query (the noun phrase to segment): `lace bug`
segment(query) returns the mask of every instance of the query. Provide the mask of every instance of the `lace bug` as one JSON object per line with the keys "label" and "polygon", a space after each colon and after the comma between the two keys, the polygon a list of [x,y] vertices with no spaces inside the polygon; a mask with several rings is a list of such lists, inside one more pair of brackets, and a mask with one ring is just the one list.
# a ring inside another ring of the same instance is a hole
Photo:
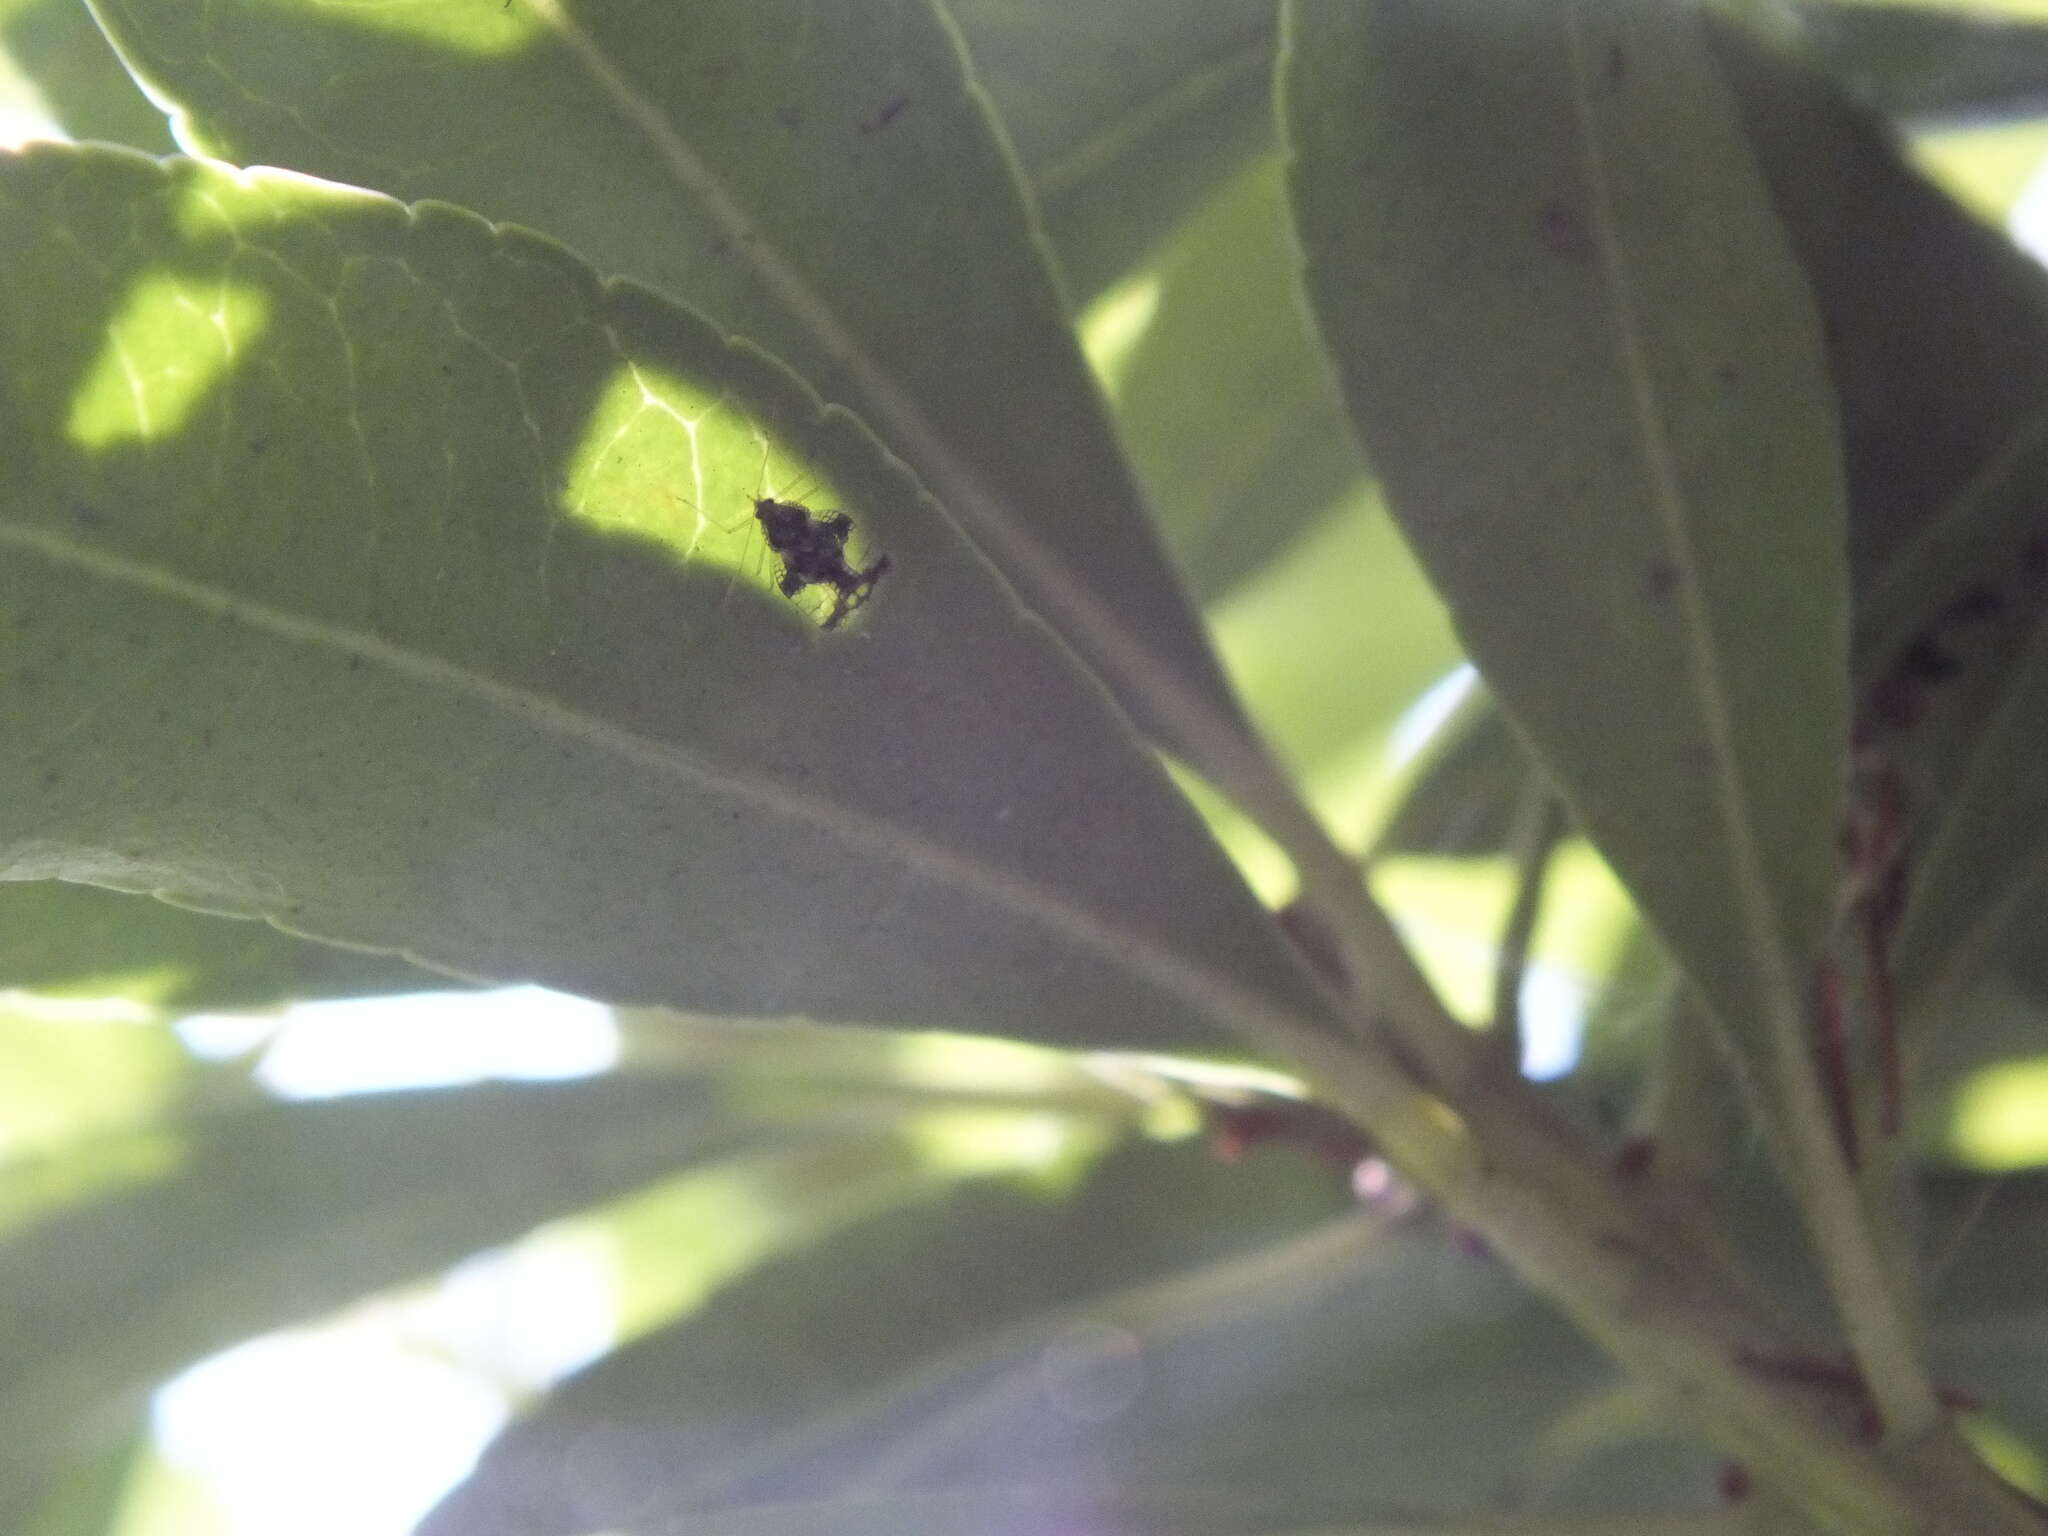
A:
{"label": "lace bug", "polygon": [[834,604],[821,627],[832,630],[865,601],[891,564],[890,557],[882,553],[865,567],[856,567],[847,559],[846,542],[853,529],[852,519],[842,511],[814,512],[803,503],[756,495],[752,500],[755,515],[768,545],[783,564],[777,590],[792,601],[813,585],[833,590]]}

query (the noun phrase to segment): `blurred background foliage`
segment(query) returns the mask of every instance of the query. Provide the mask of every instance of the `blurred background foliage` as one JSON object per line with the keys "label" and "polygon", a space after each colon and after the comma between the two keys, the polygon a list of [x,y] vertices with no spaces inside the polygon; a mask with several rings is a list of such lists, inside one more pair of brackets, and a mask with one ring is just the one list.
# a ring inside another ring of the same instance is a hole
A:
{"label": "blurred background foliage", "polygon": [[[984,1041],[609,1012],[530,993],[476,992],[394,961],[91,888],[21,884],[0,895],[0,1531],[26,1536],[311,1532],[811,1531],[1032,1529],[1083,1509],[1107,1531],[1272,1532],[1413,1509],[1714,1510],[1722,1469],[1363,1148],[1296,1118],[1285,1083],[1183,1063],[1075,1056]],[[1642,1131],[1705,1171],[1759,1265],[1797,1295],[1791,1224],[1711,1062],[1686,1049],[1669,968],[1600,859],[1555,816],[1544,784],[1471,673],[1357,454],[1299,302],[1271,122],[1272,9],[1248,0],[955,0],[951,14],[1012,138],[1124,442],[1236,686],[1467,1019],[1494,1015],[1509,932],[1524,1066],[1590,1126]],[[1747,2],[1724,34],[1752,136],[1827,318],[1847,420],[1860,581],[1875,592],[1863,688],[1952,591],[1913,567],[1912,510],[1957,496],[2048,384],[2048,285],[1985,226],[2048,249],[2048,7]],[[1981,1403],[1972,1431],[2022,1485],[2048,1493],[2048,1299],[2040,1288],[2048,1160],[2048,938],[2028,861],[1987,962],[1917,1050],[1912,1136],[1928,1329],[1943,1379]],[[78,0],[0,0],[0,133],[176,147]],[[1220,809],[1215,827],[1262,895],[1285,902],[1285,877],[1256,837]],[[2018,462],[2005,496],[2039,504],[2048,466]],[[1972,664],[2004,676],[2029,636],[2010,635]],[[1964,739],[1996,708],[1995,688],[1944,729]],[[1937,788],[1962,770],[1934,747],[1918,770]],[[1758,30],[1806,61],[1774,63],[1736,28]]]}

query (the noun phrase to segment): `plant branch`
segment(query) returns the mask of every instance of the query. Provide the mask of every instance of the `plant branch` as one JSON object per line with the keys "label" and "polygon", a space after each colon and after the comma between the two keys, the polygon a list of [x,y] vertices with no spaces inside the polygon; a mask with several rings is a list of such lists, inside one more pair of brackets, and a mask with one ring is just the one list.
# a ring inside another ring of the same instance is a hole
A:
{"label": "plant branch", "polygon": [[1747,1299],[1749,1286],[1680,1224],[1660,1224],[1604,1170],[1575,1134],[1514,1082],[1487,1084],[1456,1110],[1413,1082],[1390,1052],[1368,1040],[1342,1040],[1256,1002],[1237,1017],[1247,1043],[1294,1064],[1324,1098],[1374,1135],[1393,1159],[1459,1219],[1477,1229],[1532,1286],[1556,1302],[1625,1367],[1669,1392],[1677,1406],[1821,1528],[1845,1536],[1924,1536],[1928,1532],[2040,1534],[2040,1526],[2004,1486],[1946,1430],[1888,1456],[1854,1437],[1853,1418],[1823,1394],[1751,1371],[1741,1361],[1800,1352],[1791,1328]]}

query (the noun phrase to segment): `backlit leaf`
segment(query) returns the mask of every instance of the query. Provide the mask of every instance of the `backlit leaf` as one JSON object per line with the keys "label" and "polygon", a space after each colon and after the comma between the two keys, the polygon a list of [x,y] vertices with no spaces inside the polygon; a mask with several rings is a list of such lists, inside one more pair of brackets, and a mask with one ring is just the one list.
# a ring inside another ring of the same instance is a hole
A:
{"label": "backlit leaf", "polygon": [[[300,179],[51,146],[0,162],[0,433],[10,445],[0,490],[0,873],[151,891],[336,941],[403,951],[458,973],[695,1009],[953,1027],[1101,1044],[1224,1042],[1213,1022],[1244,1006],[1316,1006],[1284,943],[1107,700],[853,418],[818,401],[764,356],[630,284],[605,288],[557,246],[436,205],[414,209]],[[748,498],[764,488],[849,512],[848,559],[891,562],[869,600],[835,629],[831,592],[779,595]]]}

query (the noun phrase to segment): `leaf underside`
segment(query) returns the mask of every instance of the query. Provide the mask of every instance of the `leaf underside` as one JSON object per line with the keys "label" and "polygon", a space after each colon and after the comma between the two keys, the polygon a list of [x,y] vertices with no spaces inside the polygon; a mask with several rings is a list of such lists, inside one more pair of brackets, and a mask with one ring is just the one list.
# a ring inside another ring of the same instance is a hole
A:
{"label": "leaf underside", "polygon": [[[554,245],[435,205],[417,209],[292,178],[53,146],[0,161],[0,261],[13,276],[0,317],[0,428],[14,449],[0,472],[1,874],[151,891],[332,940],[406,952],[448,971],[709,1011],[945,1025],[1073,1042],[1221,1043],[1197,969],[1289,1007],[1314,1007],[1279,937],[1113,709],[853,419],[818,402],[760,353],[627,284],[606,288]],[[848,512],[855,559],[892,558],[872,597],[836,630],[817,592],[783,598],[747,509],[764,485]]]}

